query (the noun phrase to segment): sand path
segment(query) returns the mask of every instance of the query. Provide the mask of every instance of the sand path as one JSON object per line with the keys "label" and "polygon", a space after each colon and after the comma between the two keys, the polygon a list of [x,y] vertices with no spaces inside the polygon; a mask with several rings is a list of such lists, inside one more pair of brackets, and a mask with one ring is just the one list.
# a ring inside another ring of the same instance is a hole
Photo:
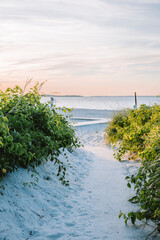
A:
{"label": "sand path", "polygon": [[38,168],[39,174],[39,182],[30,187],[22,185],[25,182],[33,182],[34,179],[23,169],[19,169],[18,172],[9,175],[4,181],[6,188],[4,196],[0,196],[0,239],[3,240],[54,240],[58,239],[63,240],[94,240],[92,239],[102,240],[106,239],[111,240],[143,240],[147,234],[147,230],[143,231],[139,226],[125,226],[124,221],[117,218],[120,210],[127,212],[135,207],[127,201],[131,194],[130,190],[126,187],[125,176],[133,171],[134,167],[130,164],[117,162],[113,157],[113,152],[105,147],[103,140],[103,135],[106,124],[94,124],[96,125],[83,126],[78,128],[77,133],[85,146],[73,153],[67,152],[73,168],[68,169],[68,177],[70,180],[70,187],[63,186],[57,179],[55,172],[55,166],[50,162]]}

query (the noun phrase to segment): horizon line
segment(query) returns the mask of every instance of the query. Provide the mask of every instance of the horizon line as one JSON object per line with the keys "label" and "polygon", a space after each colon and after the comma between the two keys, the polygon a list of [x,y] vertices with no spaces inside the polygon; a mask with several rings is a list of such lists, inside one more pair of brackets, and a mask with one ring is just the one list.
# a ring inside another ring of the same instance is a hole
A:
{"label": "horizon line", "polygon": [[[134,95],[86,95],[70,94],[59,95],[49,94],[41,94],[41,96],[47,96],[62,97],[134,97]],[[137,95],[137,97],[160,97],[160,95]]]}

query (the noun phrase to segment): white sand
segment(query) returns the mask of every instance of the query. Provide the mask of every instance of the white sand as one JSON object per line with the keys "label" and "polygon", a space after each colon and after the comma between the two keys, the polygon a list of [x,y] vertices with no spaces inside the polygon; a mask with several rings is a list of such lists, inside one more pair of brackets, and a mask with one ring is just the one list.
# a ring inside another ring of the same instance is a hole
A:
{"label": "white sand", "polygon": [[[130,163],[119,163],[114,159],[112,150],[105,147],[103,139],[104,130],[106,125],[104,124],[95,124],[83,126],[77,128],[77,133],[84,144],[84,148],[79,149],[74,153],[67,152],[71,163],[73,167],[68,169],[68,177],[70,181],[70,187],[65,187],[59,182],[56,176],[55,166],[50,162],[37,168],[39,175],[39,182],[31,187],[23,186],[23,183],[35,181],[26,170],[20,169],[16,172],[7,176],[4,180],[4,184],[6,188],[4,192],[4,196],[0,196],[0,240],[54,240],[58,239],[63,240],[70,240],[74,239],[81,240],[94,240],[92,239],[102,240],[106,239],[111,240],[144,240],[148,232],[148,229],[144,229],[139,226],[126,226],[123,221],[118,219],[118,215],[120,211],[127,212],[137,207],[127,201],[132,193],[126,186],[125,176],[135,170],[134,164]],[[87,117],[87,111],[84,116]],[[60,157],[63,161],[63,156]]]}

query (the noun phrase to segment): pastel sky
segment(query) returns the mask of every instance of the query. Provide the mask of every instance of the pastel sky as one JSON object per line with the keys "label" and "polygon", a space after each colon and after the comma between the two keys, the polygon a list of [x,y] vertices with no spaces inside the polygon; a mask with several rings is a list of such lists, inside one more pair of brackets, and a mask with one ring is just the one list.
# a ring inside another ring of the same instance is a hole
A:
{"label": "pastel sky", "polygon": [[23,87],[26,79],[33,78],[33,82],[47,80],[43,88],[43,92],[48,93],[58,92],[58,94],[103,95],[133,95],[135,90],[138,95],[160,95],[160,0],[56,0],[0,0],[0,89],[19,84]]}

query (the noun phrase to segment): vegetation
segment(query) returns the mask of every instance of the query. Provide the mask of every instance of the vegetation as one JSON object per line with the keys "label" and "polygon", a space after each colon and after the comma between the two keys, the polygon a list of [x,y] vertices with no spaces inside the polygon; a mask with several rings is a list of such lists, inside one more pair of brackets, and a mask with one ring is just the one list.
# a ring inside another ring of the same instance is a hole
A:
{"label": "vegetation", "polygon": [[133,160],[137,159],[142,163],[136,174],[131,176],[127,176],[128,186],[129,188],[133,183],[135,191],[135,195],[129,199],[130,202],[138,204],[139,208],[137,211],[126,214],[120,213],[120,217],[123,216],[127,224],[128,219],[134,224],[137,219],[144,222],[148,225],[150,220],[155,221],[155,226],[151,234],[153,237],[160,233],[160,105],[156,105],[149,107],[145,105],[141,105],[140,108],[132,110],[128,110],[115,115],[113,119],[110,123],[106,130],[106,141],[110,144],[114,144],[115,154],[116,158],[121,161],[127,156],[129,160],[133,159]]}
{"label": "vegetation", "polygon": [[[5,92],[0,91],[0,181],[8,172],[12,172],[20,167],[26,168],[30,167],[34,169],[38,165],[45,161],[50,160],[58,165],[58,170],[57,175],[64,185],[69,183],[65,178],[66,168],[65,163],[61,162],[58,158],[61,153],[63,153],[66,148],[71,150],[75,147],[79,147],[79,143],[72,127],[69,123],[66,115],[63,115],[57,112],[56,108],[50,109],[49,103],[41,103],[40,99],[41,99],[39,92],[41,85],[36,84],[26,95],[18,85],[12,89],[8,88]],[[71,110],[64,108],[59,110],[66,112]]]}

